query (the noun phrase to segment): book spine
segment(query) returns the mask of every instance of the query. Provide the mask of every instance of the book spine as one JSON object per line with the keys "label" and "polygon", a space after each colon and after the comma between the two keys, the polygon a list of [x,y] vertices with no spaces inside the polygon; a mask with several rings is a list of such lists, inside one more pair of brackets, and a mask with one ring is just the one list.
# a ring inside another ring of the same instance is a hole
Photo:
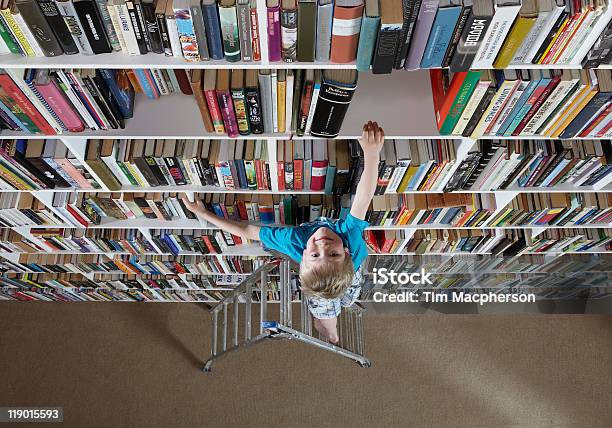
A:
{"label": "book spine", "polygon": [[334,6],[332,2],[327,4],[318,4],[317,9],[317,24],[316,35],[315,57],[316,61],[326,62],[330,60],[330,55],[332,35]]}
{"label": "book spine", "polygon": [[0,12],[9,30],[14,36],[23,51],[25,52],[26,56],[33,57],[35,56],[35,53],[29,42],[27,40],[25,35],[15,20],[9,9],[2,9]]}
{"label": "book spine", "polygon": [[81,53],[85,55],[93,55],[94,53],[90,44],[84,32],[83,28],[73,4],[71,1],[61,1],[55,0],[55,3],[66,24],[75,43],[78,47]]}
{"label": "book spine", "polygon": [[232,100],[231,95],[229,91],[217,91],[217,97],[219,105],[223,119],[225,128],[228,136],[233,138],[239,135],[238,126],[236,121],[236,117],[234,112]]}
{"label": "book spine", "polygon": [[239,3],[237,6],[237,16],[239,35],[241,59],[245,62],[249,62],[252,61],[252,44],[250,22],[250,6],[247,0],[247,3]]}
{"label": "book spine", "polygon": [[19,44],[18,40],[15,37],[11,31],[9,31],[9,28],[4,19],[4,18],[0,12],[0,36],[8,48],[11,53],[24,56],[26,55]]}
{"label": "book spine", "polygon": [[297,9],[288,10],[282,9],[280,15],[280,19],[281,39],[282,43],[281,50],[281,54],[282,60],[288,63],[296,61],[297,57]]}
{"label": "book spine", "polygon": [[243,89],[234,89],[231,91],[231,95],[233,102],[237,125],[240,135],[248,135],[251,133],[247,114],[246,107],[245,93]]}
{"label": "book spine", "polygon": [[372,64],[372,74],[387,74],[392,72],[395,57],[395,53],[398,43],[401,27],[398,25],[389,25],[381,24],[374,56]]}
{"label": "book spine", "polygon": [[447,49],[442,63],[442,67],[445,68],[449,67],[451,60],[454,55],[468,20],[472,15],[472,6],[464,6],[459,17]]}
{"label": "book spine", "polygon": [[155,17],[160,36],[161,42],[165,56],[172,56],[172,47],[166,21],[165,13],[160,12],[159,14],[156,10]]}
{"label": "book spine", "polygon": [[121,46],[112,21],[107,4],[106,0],[96,0],[97,7],[101,17],[105,30],[107,36],[111,47],[113,51],[120,52],[121,50]]}
{"label": "book spine", "polygon": [[438,8],[438,0],[423,0],[419,12],[413,36],[405,63],[404,68],[408,70],[418,69],[421,61]]}
{"label": "book spine", "polygon": [[476,16],[472,15],[468,20],[450,64],[450,70],[453,72],[465,71],[469,70],[487,33],[492,20],[492,16]]}
{"label": "book spine", "polygon": [[174,9],[176,23],[183,56],[186,61],[193,62],[201,61],[200,60],[199,50],[190,10],[188,9]]}
{"label": "book spine", "polygon": [[259,36],[259,27],[258,14],[256,2],[252,2],[250,6],[250,26],[251,30],[252,50],[252,57],[253,61],[261,61],[261,52]]}
{"label": "book spine", "polygon": [[380,26],[380,17],[373,17],[363,16],[357,53],[356,66],[358,71],[368,71],[371,65],[376,41],[378,27]]}
{"label": "book spine", "polygon": [[125,4],[131,24],[132,31],[135,35],[136,41],[138,46],[139,52],[142,55],[146,54],[148,51],[144,34],[143,30],[136,7],[135,3],[131,0],[126,0]]}
{"label": "book spine", "polygon": [[95,54],[106,53],[112,52],[112,49],[103,26],[102,18],[99,16],[96,4],[92,1],[80,1],[75,3],[75,9],[83,26],[84,31],[92,49]]}
{"label": "book spine", "polygon": [[209,46],[209,54],[212,59],[224,59],[222,36],[220,25],[219,15],[216,4],[214,3],[207,5],[202,4],[202,9],[206,31],[207,39]]}
{"label": "book spine", "polygon": [[330,61],[336,63],[348,63],[356,60],[357,49],[359,38],[359,31],[361,27],[361,23],[363,11],[363,5],[354,7],[340,7],[336,5],[334,12],[330,56]]}
{"label": "book spine", "polygon": [[30,101],[21,91],[8,75],[0,75],[0,84],[6,92],[8,96],[15,100],[15,101],[24,112],[31,119],[34,124],[42,133],[50,135],[55,135],[56,131],[48,124]]}
{"label": "book spine", "polygon": [[38,0],[38,4],[49,25],[62,49],[67,55],[79,53],[79,51],[73,39],[67,26],[59,12],[55,3],[51,0]]}
{"label": "book spine", "polygon": [[172,56],[178,58],[183,58],[183,55],[180,41],[179,36],[177,24],[174,13],[170,14],[166,14],[165,18],[166,24],[166,29],[168,34],[168,38],[170,42],[171,51],[171,55],[166,56]]}
{"label": "book spine", "polygon": [[269,61],[281,61],[281,37],[280,10],[279,6],[267,7],[267,26],[268,48]]}
{"label": "book spine", "polygon": [[138,43],[136,37],[135,31],[133,31],[130,17],[126,4],[120,5],[114,5],[117,16],[118,21],[120,25],[120,30],[126,45],[127,50],[129,55],[140,55],[140,51]]}
{"label": "book spine", "polygon": [[[150,50],[155,53],[162,54],[164,53],[164,47],[162,41],[162,37],[157,17],[155,16],[154,3],[150,2],[141,2],[140,5],[142,11],[145,31],[148,35],[150,46]],[[97,0],[101,2],[105,0]],[[112,45],[112,38],[111,43]]]}
{"label": "book spine", "polygon": [[238,26],[236,14],[236,6],[226,7],[219,6],[219,15],[222,34],[225,59],[230,62],[236,62],[241,59],[240,44],[238,30]]}
{"label": "book spine", "polygon": [[446,7],[444,8],[439,8],[421,61],[421,68],[436,68],[441,66],[452,35],[462,9],[461,7]]}
{"label": "book spine", "polygon": [[400,69],[404,68],[408,52],[420,9],[421,2],[416,0],[403,0],[403,16],[404,20],[400,37],[400,45],[397,51],[394,66],[395,69]]}
{"label": "book spine", "polygon": [[347,110],[354,93],[356,86],[338,86],[331,82],[323,81],[321,87],[312,123],[311,135],[324,138],[332,138],[338,135]]}
{"label": "book spine", "polygon": [[251,132],[255,134],[260,134],[264,132],[263,121],[261,109],[261,103],[259,89],[255,87],[253,88],[246,88],[246,101],[248,117],[249,122],[250,126]]}

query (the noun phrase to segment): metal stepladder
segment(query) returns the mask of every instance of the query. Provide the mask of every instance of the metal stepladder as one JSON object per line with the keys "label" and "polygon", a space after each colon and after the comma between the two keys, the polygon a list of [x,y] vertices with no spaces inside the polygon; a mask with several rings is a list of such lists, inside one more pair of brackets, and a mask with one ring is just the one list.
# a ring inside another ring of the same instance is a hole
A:
{"label": "metal stepladder", "polygon": [[[370,367],[371,363],[364,355],[363,326],[362,320],[364,309],[355,304],[349,308],[344,308],[338,319],[338,333],[340,340],[336,345],[322,339],[313,336],[313,320],[307,306],[306,299],[302,297],[299,307],[299,328],[293,326],[293,301],[291,285],[291,270],[290,261],[285,259],[274,259],[256,270],[239,284],[232,293],[214,305],[210,310],[212,317],[212,346],[211,355],[202,367],[205,372],[211,371],[213,362],[237,350],[249,347],[268,339],[285,339],[299,341],[334,353],[354,361],[363,367]],[[269,319],[268,308],[269,275],[276,271],[279,273],[278,290],[280,296],[278,320]],[[254,336],[253,304],[259,305],[259,328],[254,329],[259,332]],[[254,299],[253,293],[259,292],[259,300]],[[244,328],[244,335],[239,332],[240,328]],[[240,326],[241,317],[245,326]],[[242,312],[240,305],[245,305]],[[241,311],[244,315],[240,316]]]}

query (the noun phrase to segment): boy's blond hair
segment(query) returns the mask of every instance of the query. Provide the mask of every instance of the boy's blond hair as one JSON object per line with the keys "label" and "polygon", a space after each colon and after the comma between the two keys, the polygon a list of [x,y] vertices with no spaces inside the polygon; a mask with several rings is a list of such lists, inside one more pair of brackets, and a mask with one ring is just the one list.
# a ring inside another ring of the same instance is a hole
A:
{"label": "boy's blond hair", "polygon": [[300,271],[299,275],[301,287],[304,293],[310,296],[328,299],[332,299],[340,296],[351,286],[355,272],[352,260],[347,254],[341,264],[333,263],[329,263],[316,269],[307,269],[303,260],[300,266]]}

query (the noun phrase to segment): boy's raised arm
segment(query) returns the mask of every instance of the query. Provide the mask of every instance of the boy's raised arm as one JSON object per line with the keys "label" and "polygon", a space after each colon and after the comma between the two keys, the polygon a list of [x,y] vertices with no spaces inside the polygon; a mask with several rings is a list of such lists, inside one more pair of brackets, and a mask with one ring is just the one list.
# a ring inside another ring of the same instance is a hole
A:
{"label": "boy's raised arm", "polygon": [[350,214],[359,219],[365,219],[366,214],[376,189],[378,176],[378,169],[380,157],[380,150],[382,149],[384,141],[384,130],[378,126],[377,122],[364,124],[362,137],[358,140],[363,151],[364,157],[364,169],[357,187],[355,196],[351,208]]}
{"label": "boy's raised arm", "polygon": [[218,216],[212,213],[205,208],[201,200],[194,202],[190,202],[187,197],[182,197],[185,206],[195,214],[225,231],[229,232],[230,234],[253,240],[259,240],[259,236],[260,226],[252,225],[246,222],[235,221],[226,219]]}

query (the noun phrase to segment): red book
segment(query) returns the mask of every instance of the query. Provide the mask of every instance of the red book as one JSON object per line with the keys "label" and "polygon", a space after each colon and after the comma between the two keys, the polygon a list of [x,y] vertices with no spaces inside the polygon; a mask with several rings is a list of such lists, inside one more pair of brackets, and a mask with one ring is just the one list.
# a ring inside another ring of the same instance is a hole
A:
{"label": "red book", "polygon": [[396,240],[394,234],[390,231],[383,231],[383,235],[382,236],[383,240],[381,250],[382,253],[388,253]]}
{"label": "red book", "polygon": [[59,118],[70,132],[82,132],[85,128],[83,123],[78,115],[71,105],[66,99],[54,80],[50,80],[47,84],[35,84],[36,89]]}
{"label": "red book", "polygon": [[225,129],[222,114],[218,102],[215,88],[216,86],[216,74],[215,70],[207,70],[204,75],[203,84],[203,91],[215,132],[218,134],[225,134]]}
{"label": "red book", "polygon": [[541,94],[537,99],[523,119],[521,121],[515,130],[513,131],[512,136],[518,136],[540,108],[556,87],[559,83],[561,79],[561,76],[556,76],[550,81]]}
{"label": "red book", "polygon": [[256,174],[257,188],[259,190],[265,190],[264,185],[263,173],[262,168],[261,162],[258,158],[254,161]]}
{"label": "red book", "polygon": [[66,207],[67,211],[81,224],[86,228],[88,227],[89,223],[84,219],[82,217],[72,206],[68,204]]}
{"label": "red book", "polygon": [[285,189],[284,162],[282,161],[278,161],[277,164],[277,172],[278,190],[280,191],[284,191]]}
{"label": "red book", "polygon": [[248,216],[246,208],[246,205],[244,201],[237,201],[236,203],[240,219],[245,221],[248,220]]}
{"label": "red book", "polygon": [[209,236],[207,235],[203,235],[202,238],[203,241],[206,246],[211,254],[217,254],[217,252],[212,244]]}
{"label": "red book", "polygon": [[[585,137],[608,116],[612,111],[612,103],[607,106],[607,107],[604,111],[595,118],[579,135],[579,137]],[[612,121],[610,121],[611,123],[612,125]]]}
{"label": "red book", "polygon": [[8,95],[10,97],[14,100],[34,124],[34,125],[40,129],[41,133],[48,135],[55,135],[56,131],[47,122],[36,108],[7,74],[0,74],[0,85]]}
{"label": "red book", "polygon": [[325,187],[327,169],[328,169],[328,160],[312,160],[311,181],[311,191],[323,191]]}
{"label": "red book", "polygon": [[257,9],[255,6],[250,9],[251,30],[252,48],[252,57],[253,61],[261,61],[261,52],[259,38],[258,20]]}
{"label": "red book", "polygon": [[293,190],[303,190],[303,168],[304,163],[303,159],[293,159],[293,175],[294,179],[293,184]]}
{"label": "red book", "polygon": [[612,129],[612,120],[610,120],[608,124],[601,129],[596,135],[595,137],[600,138],[602,137]]}
{"label": "red book", "polygon": [[224,126],[228,136],[232,138],[237,137],[239,134],[238,127],[232,101],[231,95],[229,90],[217,90],[216,93],[223,120]]}
{"label": "red book", "polygon": [[330,54],[330,61],[334,63],[348,63],[356,59],[362,15],[363,15],[364,4],[356,6],[340,6],[335,2],[333,13],[333,19]]}
{"label": "red book", "polygon": [[440,129],[446,118],[455,99],[456,98],[467,75],[467,72],[458,72],[453,75],[449,86],[445,89],[444,76],[444,72],[440,69],[430,70],[430,76],[434,109],[438,128]]}

